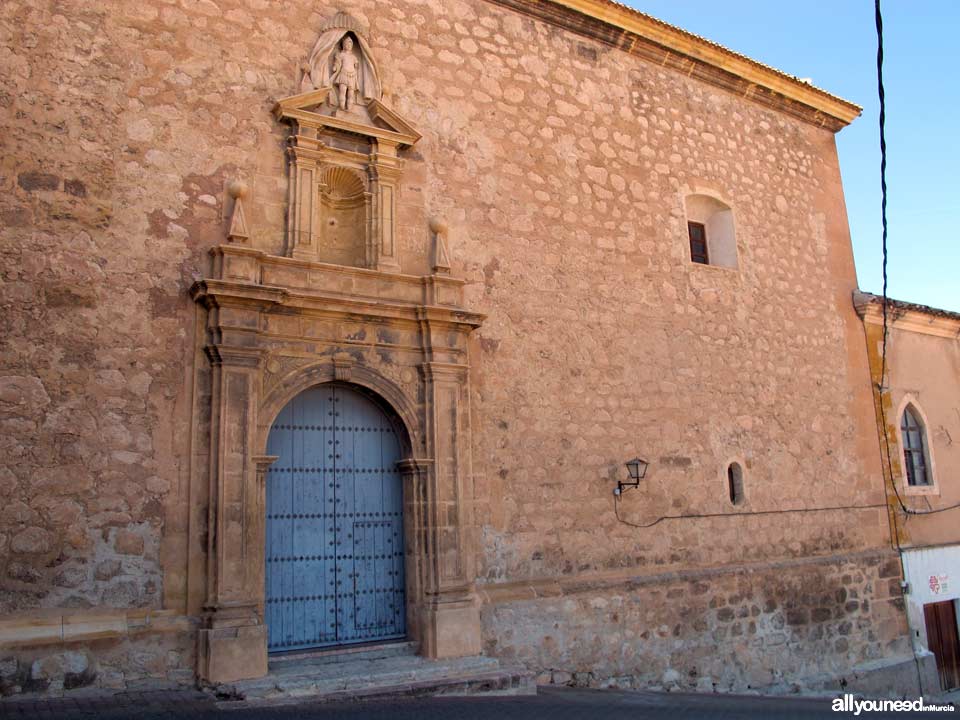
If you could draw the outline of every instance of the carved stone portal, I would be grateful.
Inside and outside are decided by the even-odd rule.
[[[380,83],[363,34],[347,16],[339,15],[324,30],[307,66],[305,92],[277,102],[275,116],[293,127],[288,150],[290,177],[287,258],[258,250],[243,216],[243,184],[230,185],[234,201],[228,243],[212,249],[212,273],[192,287],[193,298],[203,307],[206,329],[202,348],[210,363],[198,371],[198,386],[209,388],[209,406],[196,418],[197,447],[209,447],[209,461],[196,480],[203,489],[208,523],[194,528],[191,541],[201,562],[189,571],[205,585],[197,669],[203,680],[216,684],[261,675],[267,672],[267,635],[265,625],[265,486],[274,457],[265,454],[271,424],[287,402],[305,389],[327,382],[349,383],[376,398],[400,418],[409,439],[398,467],[403,475],[404,551],[408,631],[424,656],[449,657],[475,654],[481,651],[479,608],[476,601],[471,494],[471,439],[469,335],[485,318],[464,308],[464,281],[450,276],[445,224],[434,220],[433,274],[417,277],[401,274],[395,231],[395,209],[403,166],[398,150],[419,140],[419,134],[380,101]]]
[[[378,71],[362,29],[347,15],[340,13],[326,26],[302,71],[300,94],[280,100],[273,111],[277,118],[293,126],[288,149],[290,180],[286,255],[295,258],[396,272],[400,269],[395,226],[396,206],[403,166],[398,150],[412,145],[421,137],[410,125],[383,103]]]

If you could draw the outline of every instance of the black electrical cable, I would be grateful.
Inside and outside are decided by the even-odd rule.
[[[829,506],[824,507],[796,508],[739,512],[730,512],[686,514],[662,516],[651,522],[645,524],[635,523],[625,520],[620,516],[619,509],[620,498],[614,495],[614,504],[615,514],[619,522],[632,527],[641,528],[647,528],[652,527],[666,520],[671,520],[697,518],[718,518],[744,516],[755,516],[830,511],[887,508],[887,503],[879,503],[863,505]]]
[[[903,500],[893,473],[892,460],[886,413],[883,401],[883,395],[887,369],[887,354],[889,327],[888,304],[888,237],[886,172],[887,156],[885,137],[885,93],[883,81],[883,30],[880,0],[875,0],[875,14],[877,38],[877,66],[879,109],[879,127],[881,162],[880,172],[881,188],[882,260],[882,333],[881,366],[880,380],[877,384],[879,409],[881,418],[881,429],[884,440],[887,470],[899,507],[904,514],[918,516],[935,514],[960,507],[959,503],[936,509],[920,510],[908,507]]]
[[[881,374],[877,387],[881,421],[881,430],[884,438],[888,476],[901,509],[907,514],[932,514],[928,511],[923,513],[909,511],[900,495],[893,473],[886,414],[883,402],[884,381],[886,376],[887,346],[889,325],[888,320],[888,230],[886,213],[887,199],[886,171],[885,112],[885,95],[883,81],[883,26],[880,0],[875,0],[875,19],[877,38],[877,67],[879,110],[879,128],[881,159],[881,210],[882,232],[882,277],[883,287],[882,310],[882,345]],[[907,579],[905,561],[900,542],[897,514],[895,508],[892,514],[893,522],[894,540],[900,563],[902,578]],[[911,647],[916,670],[919,695],[924,693],[922,674],[916,647],[911,640]],[[903,607],[908,626],[911,627],[909,612],[904,602]],[[884,493],[887,498],[886,482],[884,480]]]
[[[885,447],[884,460],[887,466],[888,476],[902,511],[908,510],[899,494],[893,474],[889,437],[885,409],[883,403],[884,380],[886,376],[887,346],[889,326],[888,321],[888,244],[888,230],[886,212],[887,199],[886,172],[885,111],[885,94],[883,82],[883,32],[880,0],[875,0],[875,17],[877,40],[877,68],[879,107],[879,128],[881,159],[881,212],[882,234],[882,279],[883,287],[882,310],[882,342],[880,379],[877,385],[877,402],[881,419],[881,428]],[[888,518],[891,524],[891,547],[897,551],[903,566],[897,513],[894,508],[893,512],[888,511]],[[886,479],[884,479],[884,497],[889,499]]]

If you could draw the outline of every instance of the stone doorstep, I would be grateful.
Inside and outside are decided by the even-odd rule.
[[[452,675],[496,670],[500,667],[496,659],[479,656],[449,660],[431,661],[418,656],[398,656],[350,661],[333,664],[297,666],[293,664],[271,670],[267,677],[233,683],[233,687],[244,695],[298,689],[311,685],[322,689],[337,690],[368,686],[372,683],[381,684],[392,684],[420,679],[438,679]]]
[[[223,700],[217,703],[218,707],[225,710],[297,704],[308,700],[317,703],[372,700],[382,700],[386,698],[413,698],[437,696],[451,697],[462,696],[532,696],[538,693],[532,674],[523,669],[503,669],[495,671],[474,673],[467,676],[415,681],[390,685],[381,685],[345,690],[284,693],[266,697],[254,697],[241,700]]]
[[[323,701],[395,696],[466,695],[485,694],[516,695],[536,694],[536,686],[533,673],[521,668],[501,667],[497,659],[481,656],[444,660],[430,660],[411,654],[372,658],[366,657],[317,663],[309,662],[317,658],[304,657],[307,664],[297,665],[292,659],[277,667],[272,664],[267,677],[218,686],[215,690],[224,708],[266,704],[281,704],[311,699]]]
[[[296,651],[270,657],[268,664],[270,671],[292,666],[300,667],[321,665],[399,656],[415,656],[418,648],[418,643],[407,641],[383,643],[368,644],[335,648],[323,650]]]

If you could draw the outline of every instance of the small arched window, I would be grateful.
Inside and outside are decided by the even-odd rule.
[[[913,407],[909,405],[904,409],[901,421],[901,430],[907,485],[913,487],[928,486],[932,485],[929,467],[926,432],[918,411]]]
[[[691,194],[685,198],[687,218],[687,225],[691,262],[733,268],[738,266],[736,242],[732,209],[712,196],[700,194]]]

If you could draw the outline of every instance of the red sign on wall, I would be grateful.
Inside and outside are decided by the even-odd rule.
[[[928,583],[931,591],[934,594],[939,594],[947,592],[948,588],[948,574],[941,574],[939,575],[930,575]]]

